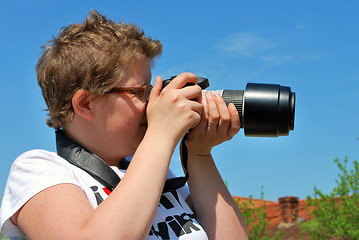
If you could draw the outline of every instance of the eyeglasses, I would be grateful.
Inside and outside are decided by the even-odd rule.
[[[144,101],[148,101],[150,93],[153,87],[153,86],[149,84],[141,87],[115,87],[108,91],[107,93],[129,93],[138,96],[140,99]]]

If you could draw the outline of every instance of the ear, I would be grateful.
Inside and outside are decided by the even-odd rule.
[[[87,120],[92,120],[94,116],[94,115],[91,102],[93,98],[92,98],[90,93],[88,91],[84,90],[79,90],[77,91],[76,91],[72,98],[72,104],[74,111],[75,115],[77,115]]]

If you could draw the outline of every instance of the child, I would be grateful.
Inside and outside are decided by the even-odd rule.
[[[247,239],[246,229],[241,215],[219,174],[211,156],[211,148],[230,139],[239,131],[240,125],[238,114],[233,104],[226,105],[220,95],[207,93],[203,100],[199,85],[185,86],[197,82],[196,75],[183,72],[162,90],[162,78],[158,76],[152,89],[151,83],[151,65],[162,50],[161,43],[145,36],[136,26],[112,22],[95,11],[91,11],[85,22],[64,28],[45,50],[37,65],[37,76],[49,113],[48,125],[56,130],[57,144],[57,153],[40,150],[32,150],[18,157],[11,168],[1,208],[1,229],[5,234],[20,238],[25,236],[31,239],[227,239]],[[183,150],[185,171],[189,173],[188,186],[172,186],[166,191],[167,179],[174,179],[169,166],[174,149],[183,137]],[[111,187],[106,180],[113,172],[120,183]],[[100,171],[102,165],[107,171],[96,174],[90,171]]]

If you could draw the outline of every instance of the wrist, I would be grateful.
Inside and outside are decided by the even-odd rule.
[[[192,142],[185,140],[185,143],[187,148],[188,156],[199,156],[197,157],[204,156],[210,156],[213,147],[204,146],[200,146],[202,145],[195,143],[197,142]]]
[[[191,158],[205,158],[211,156],[211,151],[205,151],[203,152],[188,152],[188,157]]]
[[[214,160],[211,154],[207,155],[199,155],[195,154],[197,155],[189,155],[188,158],[187,166],[190,177],[194,178],[193,177],[193,176],[199,174],[199,172],[203,172],[207,171],[208,167],[214,165]]]
[[[163,148],[172,149],[174,150],[177,145],[179,141],[174,137],[167,133],[158,129],[151,128],[149,127],[146,132],[144,137],[142,141],[147,140],[156,146],[156,148]]]

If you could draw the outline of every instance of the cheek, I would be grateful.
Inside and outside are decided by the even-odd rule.
[[[123,124],[125,119],[120,116],[125,115],[127,114],[122,114],[120,113],[124,111],[120,109],[121,104],[120,106],[119,101],[116,100],[116,99],[111,96],[105,99],[98,105],[97,106],[96,113],[95,126],[103,131],[104,134],[108,134]]]
[[[123,131],[125,132],[132,131],[135,129],[138,129],[139,125],[143,120],[145,116],[146,108],[146,104],[142,102],[134,102],[136,101],[127,102],[119,101],[121,102],[117,103],[115,109],[111,110],[111,113],[107,116],[109,116],[107,120],[107,127],[109,128],[113,127]]]

